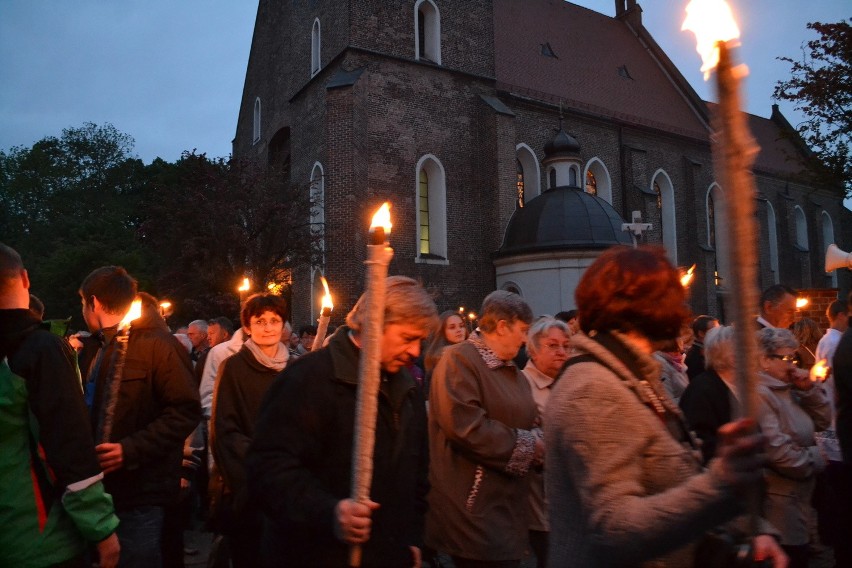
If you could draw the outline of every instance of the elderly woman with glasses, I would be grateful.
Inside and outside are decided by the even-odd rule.
[[[764,517],[781,532],[781,545],[789,555],[791,568],[808,565],[808,525],[809,506],[815,483],[815,475],[826,467],[826,460],[816,445],[814,432],[829,427],[831,419],[831,412],[828,398],[823,388],[810,380],[808,371],[796,367],[799,343],[788,329],[766,328],[758,332],[759,356],[759,385],[757,390],[760,401],[759,424],[768,442],[767,448],[768,466],[765,472],[768,493],[764,505]]]
[[[522,372],[529,383],[537,409],[539,422],[543,420],[544,411],[549,395],[564,364],[568,358],[571,347],[570,340],[572,333],[567,323],[548,316],[544,316],[535,321],[528,332],[527,343],[528,361]],[[537,560],[537,566],[542,567],[546,565],[549,526],[547,516],[547,504],[544,492],[544,481],[542,472],[537,470],[531,473],[530,504],[530,528],[529,533],[530,543]]]

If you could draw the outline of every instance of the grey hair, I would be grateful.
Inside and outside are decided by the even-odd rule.
[[[396,275],[387,277],[386,283],[384,319],[384,326],[395,324],[411,324],[424,330],[429,333],[436,329],[439,321],[437,309],[431,297],[421,285],[414,279],[407,277]],[[365,295],[362,295],[346,317],[346,324],[356,333],[360,333],[365,315]]]
[[[531,326],[528,332],[527,343],[527,350],[530,357],[534,357],[538,350],[540,345],[540,341],[541,337],[547,334],[550,330],[555,328],[560,330],[570,337],[570,328],[566,323],[549,316],[544,316],[537,319]]]
[[[758,345],[763,355],[767,356],[775,352],[780,349],[789,348],[794,349],[798,348],[799,343],[791,331],[787,329],[775,328],[764,328],[757,333]]]
[[[198,319],[200,320],[195,320],[189,323],[187,327],[191,326],[195,326],[198,327],[201,332],[206,333],[207,331],[208,325],[207,321]]]
[[[480,312],[479,329],[487,334],[495,331],[500,320],[504,320],[511,324],[517,320],[529,324],[533,321],[533,313],[531,307],[517,294],[503,290],[492,291],[484,300]]]
[[[706,367],[718,371],[726,371],[735,368],[734,335],[734,330],[733,326],[718,326],[707,332],[704,341],[704,354]]]

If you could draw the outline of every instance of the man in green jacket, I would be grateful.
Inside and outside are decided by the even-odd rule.
[[[111,497],[105,492],[91,434],[74,352],[66,342],[40,327],[41,319],[29,310],[29,278],[17,252],[0,242],[0,481],[0,565],[28,567],[82,565],[87,542],[97,543],[101,567],[115,567],[119,557],[119,543],[115,531],[118,524]]]

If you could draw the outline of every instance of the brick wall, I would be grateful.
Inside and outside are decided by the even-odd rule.
[[[804,297],[809,299],[808,305],[797,311],[796,321],[806,317],[816,321],[823,333],[830,325],[826,315],[826,311],[829,305],[834,301],[838,299],[838,290],[831,288],[820,288],[818,289],[798,289],[799,297]]]

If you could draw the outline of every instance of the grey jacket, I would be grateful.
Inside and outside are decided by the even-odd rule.
[[[692,565],[695,544],[706,531],[733,518],[741,510],[732,492],[714,472],[716,461],[711,461],[709,469],[703,471],[698,452],[675,437],[677,430],[667,428],[682,416],[659,381],[659,362],[632,349],[622,336],[608,336],[612,349],[580,333],[571,339],[579,353],[591,353],[607,365],[594,361],[576,363],[567,368],[551,394],[545,414],[547,455],[545,472],[551,528],[549,565],[561,567],[653,566],[684,567]],[[650,406],[661,403],[671,420],[664,422]],[[628,365],[611,351],[615,349],[629,361]]]
[[[757,392],[760,400],[759,424],[767,440],[767,455],[769,466],[766,471],[767,495],[764,504],[764,517],[781,531],[781,543],[785,545],[796,545],[807,544],[809,540],[807,521],[809,515],[810,503],[815,484],[815,474],[825,469],[826,463],[815,443],[814,430],[823,430],[831,425],[831,409],[827,394],[822,386],[815,386],[807,391],[792,389],[790,385],[760,372]]]

